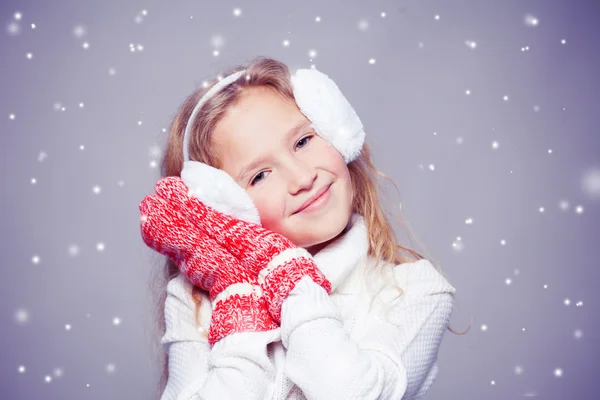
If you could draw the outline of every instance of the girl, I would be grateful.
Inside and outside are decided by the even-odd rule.
[[[221,81],[188,97],[173,120],[162,164],[163,178],[140,204],[142,238],[149,247],[167,256],[165,277],[167,281],[161,343],[166,351],[161,399],[418,399],[430,388],[437,374],[437,353],[451,314],[456,290],[432,263],[416,252],[398,244],[378,198],[374,173],[379,173],[372,164],[359,120],[328,78],[291,76],[285,63],[259,56],[246,66],[231,69]],[[347,121],[342,128],[360,127],[348,136],[336,121]]]

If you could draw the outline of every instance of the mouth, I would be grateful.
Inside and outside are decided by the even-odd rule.
[[[331,184],[328,184],[320,189],[292,214],[293,215],[300,213],[306,210],[307,211],[320,208],[324,204],[325,204],[329,197]]]

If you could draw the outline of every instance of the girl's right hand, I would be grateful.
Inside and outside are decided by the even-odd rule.
[[[194,227],[184,216],[175,204],[157,195],[153,194],[145,197],[139,205],[141,216],[141,235],[146,245],[158,252],[168,257],[176,263],[182,273],[195,285],[209,292],[213,307],[211,322],[209,332],[209,342],[212,347],[220,339],[231,333],[249,331],[265,331],[275,329],[279,326],[270,316],[256,276],[245,269],[238,259],[203,232]]]
[[[208,207],[191,193],[181,178],[177,177],[167,177],[160,180],[155,186],[156,193],[173,203],[178,204],[182,212],[195,227],[203,231],[231,253],[250,271],[257,277],[270,312],[274,320],[279,324],[281,319],[281,305],[289,293],[303,276],[310,276],[313,281],[323,287],[329,295],[331,291],[331,284],[322,272],[318,268],[311,255],[304,249],[296,246],[284,236],[266,229],[259,225],[237,219]]]

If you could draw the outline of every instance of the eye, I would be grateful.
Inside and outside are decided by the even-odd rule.
[[[263,174],[268,171],[262,171],[255,175],[254,177],[250,182],[250,186],[254,186],[257,183],[264,179],[264,178]],[[311,134],[304,137],[297,142],[296,147],[300,146],[301,148],[306,146],[306,145],[314,135],[312,134]],[[262,179],[259,178],[262,176]]]
[[[307,135],[298,141],[296,146],[298,146],[302,143],[307,143],[309,140],[306,139],[312,139],[313,135]],[[303,147],[304,147],[304,145],[300,146]]]
[[[263,174],[267,171],[262,171],[260,172],[256,175],[255,176],[251,181],[250,184],[252,186],[254,186],[255,183],[257,183],[257,178],[261,176],[261,174]],[[260,181],[259,179],[258,183]]]

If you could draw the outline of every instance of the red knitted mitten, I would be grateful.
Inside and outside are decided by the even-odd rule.
[[[235,332],[254,331],[266,331],[275,329],[279,326],[272,318],[267,309],[256,275],[251,273],[230,253],[202,231],[192,225],[177,208],[176,204],[171,203],[157,195],[152,194],[145,197],[139,205],[141,216],[141,235],[147,246],[168,257],[176,263],[183,274],[195,285],[209,292],[213,308],[208,340],[211,346],[224,337]]]
[[[188,188],[180,177],[167,177],[159,181],[155,187],[156,192],[164,198],[169,198],[171,203],[179,203],[184,214],[196,227],[204,231],[237,258],[250,271],[257,275],[270,312],[275,322],[280,323],[281,305],[283,301],[301,278],[305,276],[310,276],[314,282],[320,285],[330,294],[332,286],[323,273],[319,270],[312,257],[305,249],[296,246],[285,237],[255,224],[240,220],[217,211],[205,205],[189,192]]]

